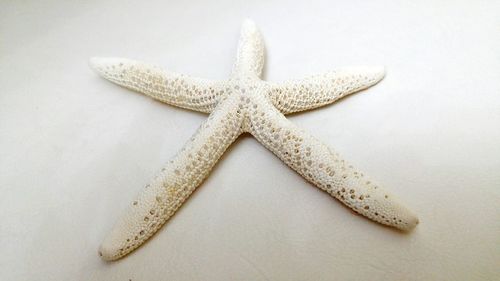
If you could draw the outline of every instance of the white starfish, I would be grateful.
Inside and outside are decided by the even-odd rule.
[[[383,67],[366,67],[348,68],[285,83],[264,82],[260,78],[264,62],[264,43],[254,22],[247,20],[243,23],[237,54],[237,59],[229,80],[225,81],[214,81],[186,76],[164,71],[155,66],[127,59],[111,58],[92,58],[90,64],[101,76],[117,84],[142,93],[169,104],[210,114],[208,118],[178,153],[166,165],[131,205],[106,238],[100,248],[99,253],[104,260],[115,260],[129,253],[141,245],[167,221],[204,179],[227,148],[241,133],[248,132],[289,166],[309,181],[357,212],[377,222],[403,230],[411,230],[418,222],[417,217],[399,203],[386,191],[368,179],[346,162],[334,151],[286,119],[284,114],[311,109],[329,104],[345,96],[375,84],[384,77]]]

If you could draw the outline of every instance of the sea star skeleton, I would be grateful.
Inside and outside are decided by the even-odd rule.
[[[113,58],[92,58],[89,65],[105,78],[117,84],[144,94],[165,103],[192,110],[211,114],[183,147],[145,188],[114,227],[99,249],[100,256],[106,260],[116,260],[136,249],[157,231],[174,213],[207,176],[226,149],[244,132],[248,132],[285,163],[306,179],[357,212],[377,222],[403,230],[412,230],[419,221],[412,212],[398,203],[387,191],[375,184],[345,161],[334,151],[286,119],[285,114],[317,108],[331,103],[345,96],[376,84],[384,75],[384,67],[365,67],[347,68],[284,83],[267,82],[260,79],[264,62],[264,43],[256,26],[251,20],[245,20],[242,26],[236,61],[228,81],[215,81],[190,77],[165,71],[155,66],[127,59]]]

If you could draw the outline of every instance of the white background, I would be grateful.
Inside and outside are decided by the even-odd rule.
[[[275,1],[79,1],[2,1],[0,10],[0,280],[499,280],[500,246],[500,6],[498,1]],[[387,77],[375,87],[318,110],[288,117],[335,149],[356,166],[390,190],[419,215],[421,222],[414,232],[405,235],[358,216],[296,174],[252,138],[245,135],[230,148],[210,176],[179,211],[148,243],[122,260],[108,264],[97,257],[97,247],[135,195],[192,134],[206,115],[172,107],[109,83],[92,72],[86,63],[91,56],[120,56],[157,63],[170,70],[207,78],[226,79],[234,59],[240,25],[246,16],[255,20],[263,33],[267,49],[266,80],[279,81],[350,65],[386,65]]]

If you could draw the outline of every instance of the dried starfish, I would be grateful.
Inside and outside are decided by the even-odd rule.
[[[105,78],[117,84],[144,94],[169,104],[211,114],[177,155],[173,157],[131,205],[106,238],[98,251],[104,260],[115,260],[124,256],[140,246],[164,224],[208,175],[212,168],[227,148],[241,133],[248,132],[289,166],[306,179],[357,212],[377,222],[403,230],[411,230],[418,222],[417,217],[399,203],[386,191],[372,182],[346,162],[334,151],[286,119],[284,114],[312,109],[329,104],[347,95],[374,85],[384,77],[383,67],[365,67],[347,68],[284,83],[266,82],[260,79],[264,62],[264,43],[256,26],[251,20],[245,20],[242,27],[236,61],[229,80],[217,81],[195,78],[164,71],[155,66],[127,59],[113,58],[92,58],[90,66]]]

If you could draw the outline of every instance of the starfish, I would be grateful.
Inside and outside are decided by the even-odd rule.
[[[237,58],[228,81],[219,81],[197,78],[165,71],[156,66],[128,59],[114,58],[92,58],[89,65],[101,76],[117,84],[136,91],[168,104],[210,114],[181,150],[165,166],[131,204],[101,245],[98,253],[104,260],[116,260],[133,251],[160,229],[207,176],[226,149],[243,133],[249,133],[287,165],[307,180],[343,203],[356,212],[376,222],[405,231],[413,229],[418,223],[418,218],[385,190],[345,161],[333,150],[286,119],[284,115],[320,107],[334,102],[343,97],[376,84],[384,77],[384,67],[357,67],[345,68],[298,80],[280,83],[261,81],[264,58],[264,45],[262,37],[255,24],[249,20],[245,20],[242,26],[237,53]]]

